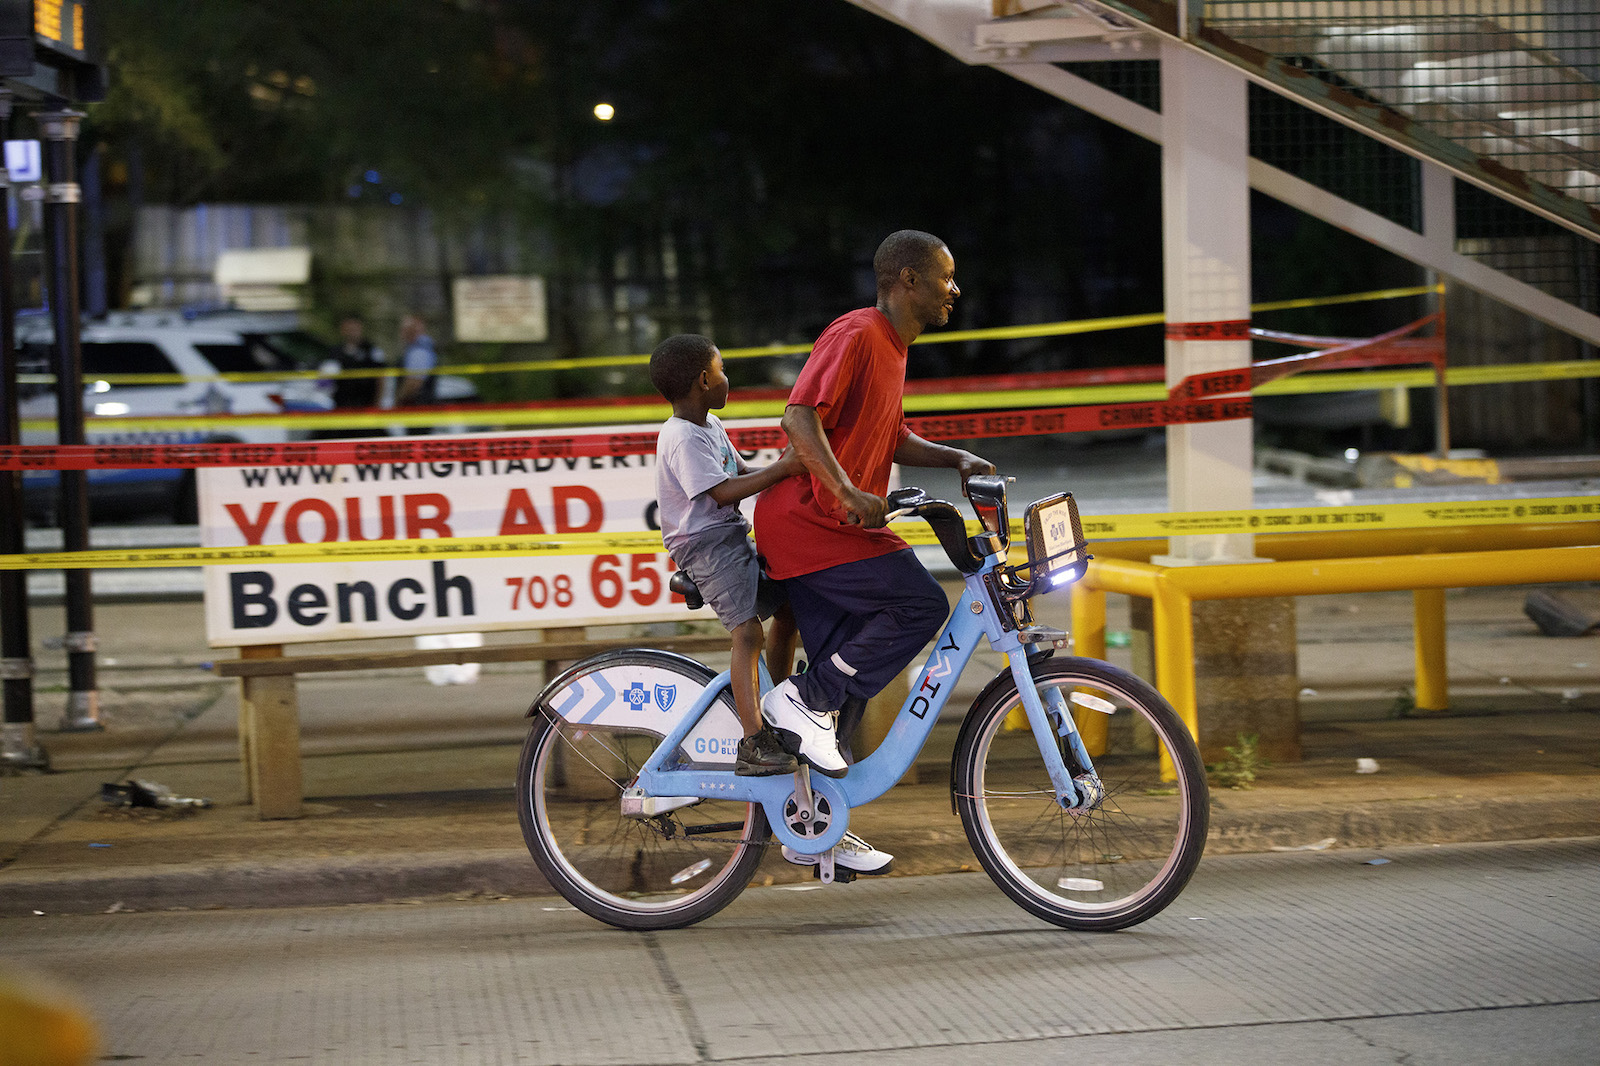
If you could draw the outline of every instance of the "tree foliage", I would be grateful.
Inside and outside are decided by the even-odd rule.
[[[957,308],[962,326],[1154,310],[1160,297],[1158,160],[1154,147],[989,69],[967,67],[903,30],[839,0],[363,0],[109,0],[112,94],[91,112],[91,134],[138,167],[145,200],[323,202],[396,197],[445,217],[482,218],[497,212],[544,236],[560,345],[573,353],[597,348],[581,324],[585,286],[603,288],[607,308],[622,289],[642,290],[662,331],[713,327],[725,345],[811,338],[832,316],[871,298],[870,253],[885,233],[906,226],[939,232],[955,251],[965,296]],[[1024,364],[1128,359],[1116,338],[1012,346]],[[961,372],[978,368],[979,350],[945,346],[926,357],[932,369]],[[616,119],[601,124],[591,111],[602,99],[616,106]]]
[[[485,198],[504,172],[503,143],[497,135],[502,108],[514,103],[527,78],[495,64],[493,22],[484,13],[437,0],[374,4],[365,0],[209,0],[205,3],[164,0],[115,0],[104,6],[112,86],[106,101],[90,110],[91,131],[115,150],[141,149],[146,172],[146,196],[178,204],[205,200],[316,201],[337,199],[369,170],[382,175],[384,186],[444,202]]]

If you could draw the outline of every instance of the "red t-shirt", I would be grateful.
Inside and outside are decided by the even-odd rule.
[[[835,320],[817,340],[787,402],[816,408],[831,448],[851,483],[861,490],[881,496],[887,493],[893,454],[906,434],[902,403],[908,350],[887,318],[874,307],[851,312]],[[890,553],[906,547],[904,540],[885,529],[868,529],[850,523],[840,502],[809,473],[784,479],[761,494],[754,509],[757,543],[774,578],[787,578]]]

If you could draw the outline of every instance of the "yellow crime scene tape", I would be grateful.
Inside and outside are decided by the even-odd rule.
[[[538,537],[489,537],[317,543],[205,548],[106,549],[77,552],[31,553],[0,556],[0,570],[168,567],[223,565],[388,561],[418,559],[659,553],[665,550],[657,532],[583,533]],[[1208,534],[1340,531],[1587,521],[1600,520],[1600,495],[1441,503],[1403,503],[1350,506],[1136,514],[1082,515],[1084,535],[1091,541]],[[894,524],[893,530],[911,544],[930,545],[938,542],[926,524],[910,520]],[[1021,523],[1012,524],[1013,544],[1023,544]]]
[[[175,417],[101,417],[90,420],[96,430],[131,432],[202,431],[223,428],[282,426],[304,429],[345,428],[382,429],[392,425],[439,426],[466,423],[512,428],[660,422],[671,412],[664,400],[645,403],[584,404],[531,408],[480,407],[433,410],[422,408],[366,414],[342,413]],[[1164,383],[1155,382],[912,395],[903,398],[906,414],[1164,401],[1169,397]],[[1330,372],[1278,378],[1253,390],[1259,396],[1363,391],[1434,386],[1434,371],[1428,368]],[[1461,386],[1600,377],[1600,360],[1457,367],[1446,370],[1446,385]],[[725,419],[781,417],[786,401],[776,400],[732,400],[718,414]],[[25,420],[24,430],[53,430],[51,420]]]
[[[950,331],[920,336],[914,344],[930,344],[985,340],[1005,340],[1078,334],[1160,324],[1166,320],[1163,311],[1142,314],[1037,324]],[[194,377],[173,373],[132,373],[95,375],[95,380],[125,385],[222,381],[245,382],[379,378],[406,376],[405,368],[391,367],[322,372],[317,370],[247,371]],[[570,370],[648,364],[649,354],[624,355],[447,365],[436,367],[438,373],[473,375],[514,372]],[[1358,293],[1251,304],[1252,313],[1366,302],[1443,293],[1442,285],[1382,289]],[[724,361],[809,353],[812,343],[721,348]],[[54,374],[23,374],[17,379],[23,384],[47,384],[55,382]]]

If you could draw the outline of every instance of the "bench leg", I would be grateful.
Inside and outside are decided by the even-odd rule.
[[[245,803],[254,803],[256,798],[254,789],[253,770],[254,760],[251,747],[251,740],[254,730],[251,714],[252,700],[247,679],[240,679],[240,691],[238,727],[239,757]]]
[[[261,820],[300,817],[303,792],[297,696],[294,675],[241,678],[240,721],[240,747],[247,797],[256,804]],[[276,658],[282,655],[281,645],[242,649],[242,658]]]
[[[252,749],[252,740],[254,735],[252,690],[248,679],[241,678],[238,727],[239,757],[245,803],[254,803],[256,799],[254,772],[255,761]],[[254,659],[281,658],[283,654],[283,645],[244,646],[238,650],[240,659]]]
[[[574,768],[574,777],[569,779],[566,755],[567,746],[559,743],[551,752],[550,764],[547,770],[553,786],[565,789],[571,789],[580,785],[583,775],[580,768]],[[546,642],[581,641],[587,639],[587,627],[548,627],[541,632],[541,641]],[[542,665],[542,683],[547,684],[575,662],[575,660],[543,660]],[[604,795],[592,795],[591,798],[604,798]],[[591,794],[595,791],[591,786]]]

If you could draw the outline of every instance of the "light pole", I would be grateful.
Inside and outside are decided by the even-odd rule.
[[[36,118],[45,147],[44,237],[49,262],[50,310],[54,333],[58,444],[82,445],[85,438],[80,343],[80,309],[78,287],[78,206],[82,196],[75,173],[75,152],[82,112],[62,110],[39,113]],[[69,694],[61,727],[63,731],[101,730],[96,679],[96,638],[94,634],[90,570],[66,569],[65,578]],[[89,521],[86,470],[59,471],[59,512],[65,552],[83,551],[89,548]]]
[[[36,744],[32,686],[33,668],[25,570],[0,571],[0,686],[3,690],[3,716],[0,720],[0,769],[47,769],[48,755]],[[0,166],[0,445],[13,446],[21,443],[18,385],[18,361],[14,335],[15,297],[12,271],[10,217],[10,186],[6,169]],[[25,551],[24,525],[25,511],[23,476],[19,470],[0,473],[0,554],[19,554]],[[12,107],[11,93],[0,90],[0,129],[8,128]]]

